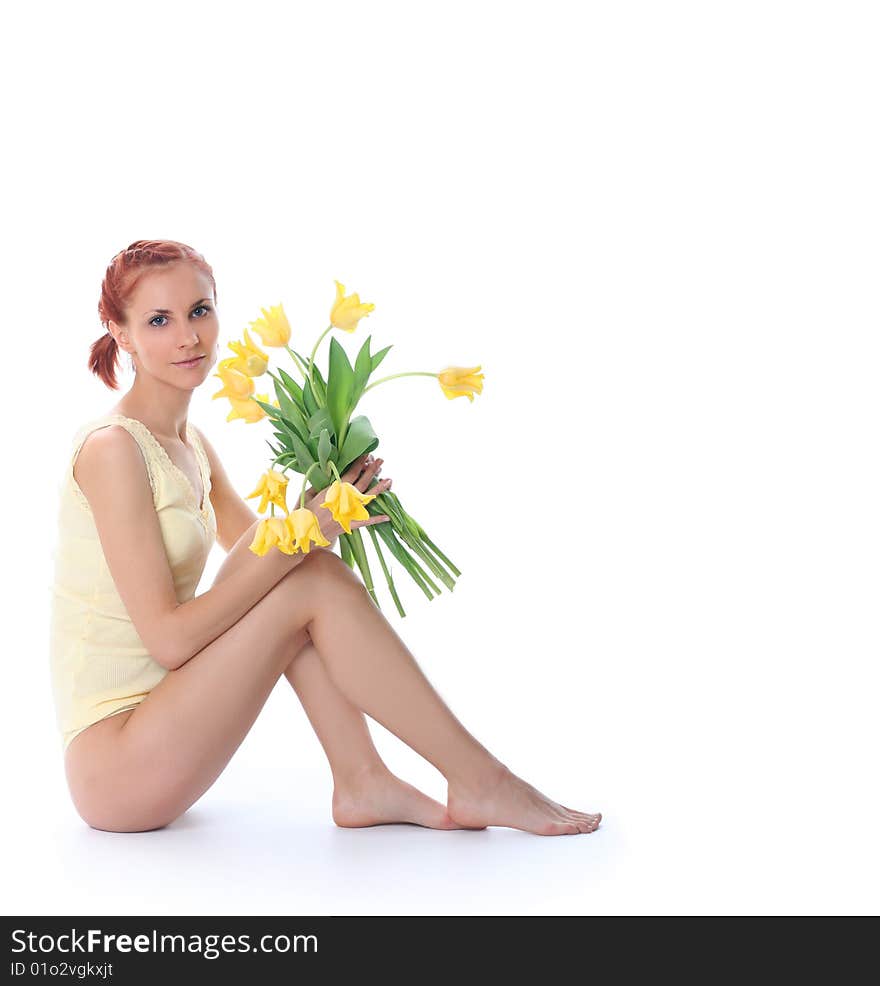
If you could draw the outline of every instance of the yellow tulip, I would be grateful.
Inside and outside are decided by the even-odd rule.
[[[286,491],[289,477],[273,468],[263,473],[254,491],[246,496],[245,499],[253,498],[258,496],[262,498],[258,508],[258,513],[263,513],[270,502],[281,508],[288,514],[288,508],[286,502]]]
[[[345,298],[345,290],[343,285],[336,280],[336,299],[331,309],[330,318],[331,324],[337,328],[342,329],[350,333],[356,329],[359,320],[370,313],[376,306],[371,303],[361,303],[357,292]]]
[[[364,520],[369,519],[370,515],[365,509],[365,505],[375,498],[376,494],[365,494],[349,483],[336,480],[329,488],[321,506],[330,510],[334,520],[341,525],[347,534],[351,534],[351,522],[355,520]]]
[[[262,520],[258,525],[253,539],[249,547],[252,552],[263,557],[273,546],[290,556],[295,553],[290,531],[285,518],[273,516]]]
[[[268,347],[279,347],[288,345],[291,335],[291,328],[281,303],[268,309],[260,307],[264,316],[250,323],[251,328],[258,333],[264,345]]]
[[[453,399],[459,396],[466,396],[473,403],[473,393],[482,393],[484,375],[478,372],[482,366],[470,367],[472,368],[456,367],[450,367],[438,374],[439,383],[447,399]]]
[[[221,366],[218,372],[212,375],[219,378],[224,384],[223,388],[212,395],[212,399],[223,397],[232,397],[243,400],[249,397],[254,391],[255,387],[253,378],[229,366]]]
[[[234,398],[228,398],[232,409],[226,420],[228,422],[238,418],[244,419],[247,423],[254,423],[266,416],[266,413],[255,400],[249,398],[242,400]],[[256,394],[255,397],[265,403],[269,403],[269,399],[268,394]]]
[[[240,356],[235,356],[224,359],[218,362],[217,366],[219,371],[221,370],[232,369],[242,373],[244,371],[238,367],[243,361]]]
[[[331,543],[323,536],[317,516],[307,508],[298,508],[288,515],[286,522],[293,538],[295,550],[301,550],[304,554],[308,554],[312,543],[322,547],[327,547]]]
[[[268,370],[269,356],[256,345],[251,338],[246,327],[244,331],[245,342],[235,341],[228,343],[228,347],[237,355],[237,359],[222,361],[221,366],[228,365],[246,375],[252,377],[260,376]]]

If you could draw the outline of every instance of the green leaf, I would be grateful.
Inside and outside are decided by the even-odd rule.
[[[266,413],[267,417],[272,421],[275,422],[279,415],[279,411],[274,404],[270,404],[262,401],[251,395],[251,399],[255,401]]]
[[[304,437],[300,432],[298,428],[294,427],[293,423],[281,415],[278,409],[261,401],[256,402],[267,411],[267,416],[275,428],[274,434],[287,448],[290,444],[290,439],[294,434],[302,440],[307,440],[307,430]],[[305,426],[303,422],[303,429],[305,430]]]
[[[318,401],[322,406],[326,405],[326,384],[322,379],[319,373],[315,367],[315,394]]]
[[[392,347],[393,346],[389,345],[371,357],[371,374],[374,372]]]
[[[321,408],[310,417],[308,421],[308,435],[309,439],[320,437],[322,430],[326,429],[330,432],[331,436],[335,435],[331,418],[327,408]]]
[[[366,416],[361,415],[352,419],[349,425],[345,439],[337,460],[337,465],[341,473],[345,472],[354,460],[365,453],[374,451],[378,446],[379,440]]]
[[[371,338],[368,336],[357,355],[354,372],[354,381],[350,412],[354,410],[362,395],[372,371],[372,361],[369,350]]]
[[[298,416],[302,417],[302,413],[298,404],[292,398],[282,383],[278,379],[273,379],[274,386],[280,409],[287,418],[296,421]]]
[[[306,412],[309,416],[314,415],[319,408],[318,404],[313,394],[310,383],[307,379],[305,382],[304,380],[303,391],[304,403],[306,410]]]
[[[315,383],[314,394],[322,405],[326,403],[326,395],[327,385],[316,362],[312,368],[312,372]],[[301,361],[306,370],[308,370],[308,360],[294,351]]]
[[[303,394],[301,387],[296,382],[284,369],[278,366],[278,371],[288,392],[300,407],[300,410],[304,411]]]
[[[302,441],[307,441],[309,436],[309,428],[304,414],[295,404],[291,408],[292,415],[282,414],[276,410],[276,417],[280,419],[285,426],[295,431]]]
[[[343,440],[351,408],[351,401],[354,384],[354,373],[344,349],[335,338],[331,337],[329,357],[329,377],[327,387],[327,409],[330,414],[337,440]]]
[[[329,432],[327,428],[323,428],[320,434],[318,445],[318,458],[321,470],[326,474],[329,470],[327,464],[333,450]]]
[[[314,464],[315,460],[307,446],[295,435],[291,435],[291,441],[300,472],[304,475],[309,468]]]

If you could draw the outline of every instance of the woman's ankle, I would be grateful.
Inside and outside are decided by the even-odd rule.
[[[507,766],[489,753],[483,760],[466,764],[461,771],[445,774],[449,789],[454,791],[461,795],[484,795],[496,787],[509,776],[510,772]]]
[[[388,775],[392,773],[383,761],[378,760],[355,765],[346,769],[337,768],[332,771],[334,786],[334,790],[343,790],[357,787],[373,779]]]

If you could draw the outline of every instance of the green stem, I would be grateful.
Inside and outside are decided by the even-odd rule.
[[[365,388],[362,393],[365,393],[374,387],[386,381],[401,377],[413,375],[423,375],[438,378],[439,374],[435,372],[419,371],[410,371],[406,372],[395,374],[381,378],[375,381]]]
[[[421,542],[420,536],[411,530],[410,524],[415,524],[403,509],[396,497],[387,492],[378,495],[367,508],[369,513],[385,513],[391,518],[393,528],[399,539],[415,554],[419,555],[438,578],[445,583],[451,592],[454,588],[454,582]],[[420,572],[438,594],[440,590],[419,566]],[[414,558],[409,557],[413,565],[418,565]],[[412,575],[412,570],[408,569]]]
[[[300,496],[300,509],[304,508],[305,504],[304,502],[305,494],[305,490],[308,482],[308,478],[313,469],[321,467],[318,462],[314,462],[307,470],[304,476]]]
[[[398,595],[394,582],[383,555],[377,533],[370,524],[367,529],[372,541],[386,580],[387,587],[395,603],[398,612],[401,617],[405,617],[405,613]]]
[[[308,370],[308,375],[313,394],[315,393],[315,389],[313,373],[314,357],[321,342],[326,335],[332,330],[333,327],[332,322],[319,337],[313,349],[309,359]]]
[[[433,557],[424,547],[418,538],[414,538],[405,528],[397,533],[407,547],[415,554],[421,557],[436,576],[441,579],[451,592],[454,588],[454,581],[442,568]],[[425,571],[418,566],[423,577],[431,586],[438,595],[441,591]],[[418,565],[414,558],[413,564]]]
[[[355,561],[350,546],[349,546],[345,535],[339,538],[340,553],[341,557],[350,568],[354,569]]]
[[[454,574],[457,577],[461,575],[461,571],[457,567],[431,540],[426,533],[422,529],[421,536],[422,540],[441,560]]]
[[[405,521],[405,525],[410,531],[423,545],[427,545],[456,577],[460,576],[461,572],[453,562],[433,543],[424,529],[403,507],[395,493],[389,490],[382,494],[383,504],[386,498],[394,501],[397,508]],[[390,511],[384,510],[385,514]]]
[[[354,528],[348,537],[349,543],[356,562],[360,571],[367,590],[377,607],[381,609],[375,590],[370,569],[363,542],[360,528]]]
[[[303,375],[304,379],[308,376],[308,373],[302,362],[293,350],[287,345],[284,347],[293,359],[295,364]],[[270,376],[276,379],[270,370]]]
[[[398,498],[393,492],[389,490],[383,494],[394,501],[401,517],[401,522],[409,531],[413,537],[420,537],[422,532],[420,527],[417,523],[408,513],[403,507]]]
[[[430,602],[434,595],[427,586],[420,574],[420,567],[397,539],[392,525],[381,524],[376,526],[376,532],[385,542],[392,554],[406,570],[414,582],[424,593]],[[392,526],[392,530],[388,530],[388,526]]]

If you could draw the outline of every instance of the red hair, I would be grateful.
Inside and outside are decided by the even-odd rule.
[[[190,263],[210,278],[216,305],[217,292],[212,269],[203,256],[188,245],[172,240],[138,240],[115,255],[107,269],[102,285],[98,311],[105,330],[101,337],[91,344],[88,366],[110,389],[119,389],[116,377],[119,349],[109,329],[110,320],[122,325],[126,324],[125,310],[139,282],[148,271],[180,262]]]

